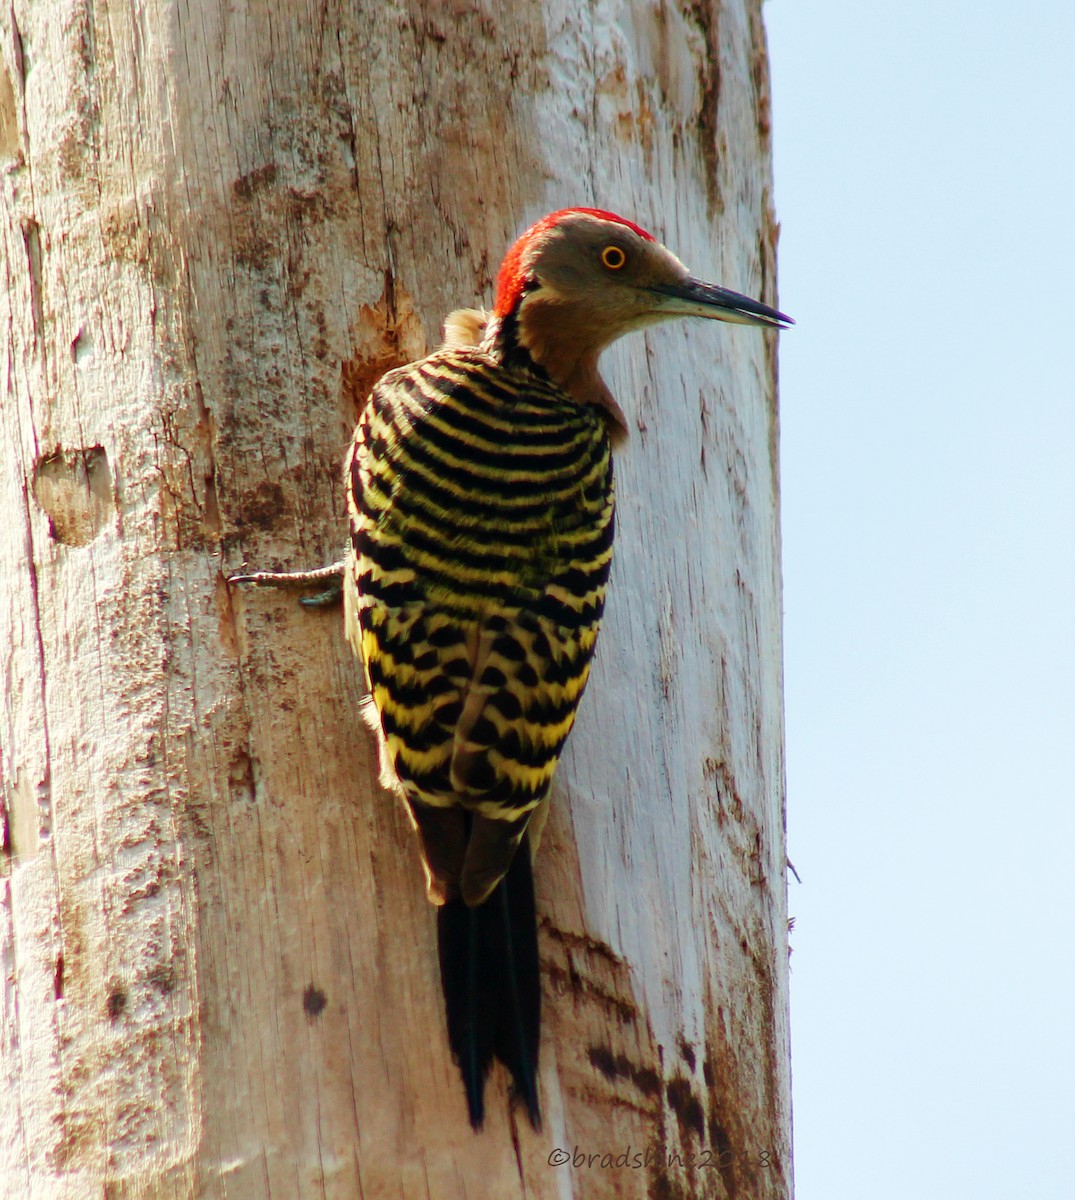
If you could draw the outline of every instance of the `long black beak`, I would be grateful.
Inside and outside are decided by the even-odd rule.
[[[782,329],[794,324],[790,317],[744,295],[688,276],[683,282],[651,286],[650,290],[660,298],[659,309],[662,315],[675,316],[690,315],[753,326]]]

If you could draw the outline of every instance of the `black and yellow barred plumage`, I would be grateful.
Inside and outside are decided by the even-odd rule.
[[[375,388],[356,431],[349,468],[352,550],[347,591],[349,634],[362,657],[382,736],[387,782],[400,786],[422,830],[424,808],[460,810],[478,817],[467,847],[424,839],[432,896],[481,902],[503,875],[530,814],[545,798],[587,679],[605,598],[613,538],[613,483],[608,433],[601,415],[528,370],[509,370],[479,349],[449,349],[387,374]]]
[[[613,474],[608,431],[599,410],[580,403],[532,368],[510,367],[487,350],[455,347],[389,373],[376,385],[358,424],[347,470],[352,545],[344,584],[348,633],[364,664],[381,748],[383,780],[405,797],[420,836],[431,897],[441,909],[441,951],[451,1039],[458,1057],[474,1053],[479,1061],[465,1074],[474,1122],[481,1121],[480,1084],[492,1055],[505,1059],[536,1120],[537,972],[529,846],[519,846],[536,809],[540,825],[558,759],[586,684],[605,599],[614,530]],[[479,970],[497,956],[530,957],[529,999],[496,980],[486,1014],[467,1013],[467,980],[456,981],[464,995],[453,1014],[451,973],[474,935],[488,943]],[[520,1054],[498,1044],[494,1017],[514,1005],[533,1010],[521,1023],[532,1030],[533,1045]],[[516,862],[502,900],[524,910],[515,914],[514,946],[501,944],[497,886]],[[468,1023],[486,1025],[470,1047]],[[452,921],[477,922],[477,930],[452,930]],[[508,1021],[504,1039],[511,1043],[518,1022]]]

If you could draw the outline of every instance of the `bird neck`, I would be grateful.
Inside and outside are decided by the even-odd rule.
[[[607,420],[615,444],[627,436],[626,418],[598,370],[598,359],[605,344],[583,318],[575,322],[573,313],[563,311],[565,306],[531,300],[525,307],[518,307],[501,317],[494,317],[486,327],[483,348],[507,367],[531,371],[548,378],[579,403],[596,407]]]

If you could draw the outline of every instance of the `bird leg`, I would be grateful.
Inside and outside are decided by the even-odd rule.
[[[308,607],[326,607],[339,602],[342,596],[342,580],[346,561],[341,559],[322,567],[305,571],[283,572],[258,572],[230,576],[228,580],[229,584],[249,584],[262,587],[293,588],[311,587],[327,582],[330,586],[313,595],[300,597],[300,603]]]

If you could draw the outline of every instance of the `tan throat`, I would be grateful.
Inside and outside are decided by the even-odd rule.
[[[612,341],[605,323],[596,321],[592,312],[581,312],[569,305],[542,301],[535,297],[524,302],[518,316],[517,335],[519,343],[562,389],[578,401],[600,409],[608,422],[613,445],[626,439],[628,428],[624,414],[598,370],[600,352]]]

